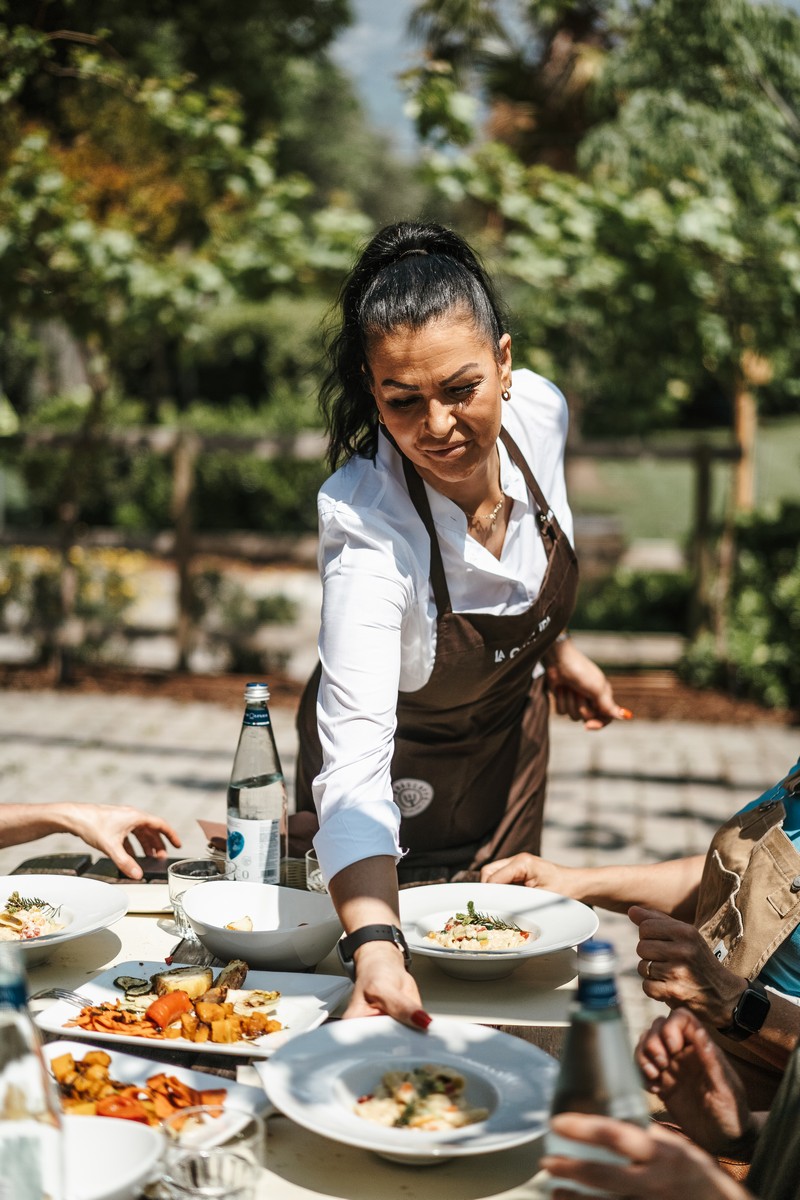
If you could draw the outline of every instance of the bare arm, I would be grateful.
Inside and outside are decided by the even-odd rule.
[[[137,837],[145,856],[166,857],[168,840],[175,847],[181,846],[180,838],[174,829],[160,817],[128,806],[98,805],[83,803],[55,803],[38,805],[0,805],[0,847],[7,847],[38,839],[53,833],[62,832],[73,834],[112,859],[123,872],[133,879],[141,879],[142,872],[132,855],[130,836]]]
[[[705,858],[701,855],[642,865],[577,868],[563,866],[529,854],[518,855],[488,864],[481,871],[482,882],[507,883],[523,883],[528,886],[545,888],[595,906],[617,912],[627,912],[631,905],[638,904],[659,909],[681,919],[692,920]]]
[[[416,982],[405,968],[402,953],[394,944],[384,941],[367,942],[355,951],[356,978],[354,991],[345,1015],[349,1017],[373,1015],[385,1013],[408,1025],[425,1028],[430,1019],[423,1010]],[[376,924],[400,925],[397,876],[393,857],[375,856],[357,862],[339,872],[330,880],[329,890],[346,933],[350,933],[366,925]]]

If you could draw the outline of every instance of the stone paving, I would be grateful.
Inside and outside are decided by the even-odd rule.
[[[553,719],[551,777],[543,850],[546,855],[569,866],[649,861],[705,851],[715,827],[785,772],[800,753],[797,730],[772,724],[743,726],[637,721],[590,735],[564,718]],[[131,804],[165,815],[179,831],[187,855],[205,851],[205,840],[196,819],[224,821],[226,788],[242,715],[233,697],[231,707],[126,696],[0,691],[0,803],[70,800]],[[643,996],[636,970],[636,931],[624,915],[601,913],[600,931],[617,945],[623,998],[632,1032],[637,1034],[661,1009]],[[78,848],[74,837],[54,834],[28,846],[0,850],[0,873],[10,871],[23,857]],[[293,711],[275,707],[272,711],[277,740],[291,793],[296,742]]]

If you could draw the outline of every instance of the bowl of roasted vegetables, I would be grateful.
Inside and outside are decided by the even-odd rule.
[[[317,965],[333,948],[343,930],[329,895],[285,887],[240,881],[211,881],[189,891],[184,895],[184,912],[202,944],[219,959],[242,958],[255,968],[283,971],[301,971]]]

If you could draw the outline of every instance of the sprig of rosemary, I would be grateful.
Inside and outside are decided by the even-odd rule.
[[[507,922],[498,917],[475,911],[474,901],[468,901],[467,908],[467,913],[455,913],[455,919],[464,926],[479,924],[484,926],[488,929],[499,930],[509,930],[521,932],[520,926],[512,922]]]
[[[5,905],[5,910],[13,915],[21,911],[26,912],[41,910],[44,915],[51,919],[57,916],[61,906],[55,907],[49,903],[39,898],[23,897],[17,889],[9,895]]]

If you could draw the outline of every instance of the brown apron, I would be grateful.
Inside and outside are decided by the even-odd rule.
[[[410,497],[429,534],[431,550],[431,583],[437,610],[437,640],[434,666],[428,682],[416,691],[398,693],[396,735],[391,770],[394,798],[401,812],[400,842],[409,851],[397,870],[402,883],[418,878],[450,877],[459,870],[475,870],[492,859],[525,850],[536,853],[540,843],[548,749],[547,725],[549,706],[543,678],[531,682],[532,671],[570,618],[577,591],[578,572],[576,556],[515,442],[504,428],[499,434],[538,506],[537,518],[548,562],[538,597],[524,613],[502,616],[452,611],[442,558],[424,483],[405,456],[403,466]],[[315,711],[320,675],[319,666],[305,689],[297,719],[300,744],[297,773],[297,811],[313,811],[311,785],[322,763]]]

